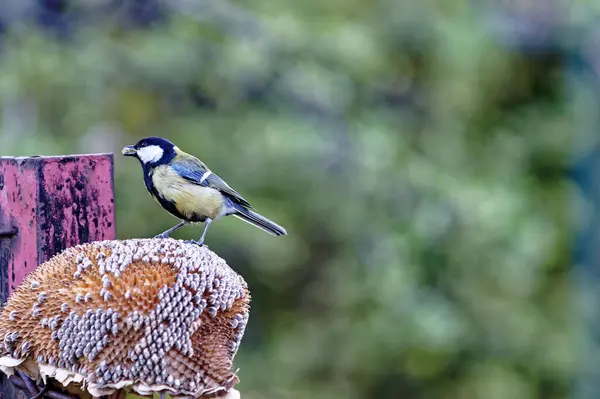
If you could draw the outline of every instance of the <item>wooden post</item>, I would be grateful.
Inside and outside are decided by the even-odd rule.
[[[113,154],[92,154],[51,157],[0,157],[0,298],[3,303],[29,272],[61,250],[82,243],[115,238],[113,175]],[[0,394],[4,399],[21,397],[6,381],[3,374],[0,383]]]

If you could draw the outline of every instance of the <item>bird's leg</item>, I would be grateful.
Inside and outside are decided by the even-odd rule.
[[[199,240],[195,241],[196,240],[187,240],[184,242],[189,243],[196,244],[200,246],[205,246],[204,243],[205,238],[207,230],[213,219],[207,218],[205,222],[205,227],[201,236]]]
[[[205,223],[205,227],[202,234],[200,238],[196,243],[201,246],[204,244],[205,237],[209,226],[212,222],[212,219],[208,218],[207,218]]]
[[[188,222],[185,221],[181,221],[180,223],[176,225],[164,232],[160,234],[155,236],[154,238],[168,238],[169,236],[169,234],[183,226]]]

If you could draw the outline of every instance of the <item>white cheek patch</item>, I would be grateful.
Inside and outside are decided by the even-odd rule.
[[[144,147],[138,150],[137,153],[138,156],[143,163],[151,163],[159,161],[162,158],[164,150],[160,147],[155,145]]]

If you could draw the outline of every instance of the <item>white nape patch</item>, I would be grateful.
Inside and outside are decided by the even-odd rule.
[[[138,156],[143,163],[150,163],[159,161],[162,157],[164,152],[160,146],[154,145],[150,145],[152,146],[147,146],[142,148],[137,151]]]
[[[202,176],[200,182],[201,183],[202,183],[213,173],[210,171],[206,171]]]

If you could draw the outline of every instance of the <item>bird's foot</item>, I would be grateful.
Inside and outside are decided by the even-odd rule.
[[[200,240],[185,240],[184,242],[189,244],[193,244],[207,248],[209,247],[202,241]]]
[[[162,233],[155,236],[153,237],[155,238],[162,239],[169,238],[169,234],[165,232]]]

